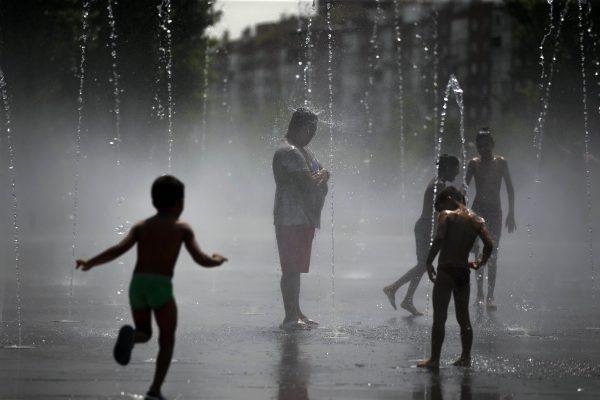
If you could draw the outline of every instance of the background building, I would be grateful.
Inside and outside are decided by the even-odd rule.
[[[494,126],[500,118],[504,104],[511,98],[510,74],[513,67],[512,55],[511,19],[500,2],[464,3],[400,3],[400,18],[394,19],[394,1],[381,1],[379,6],[374,2],[345,2],[332,13],[334,46],[333,67],[335,114],[343,126],[343,140],[364,144],[366,158],[372,153],[382,154],[382,150],[397,151],[399,124],[399,79],[398,62],[402,66],[404,119],[407,142],[419,155],[431,151],[429,140],[410,141],[410,137],[432,138],[439,118],[445,86],[451,73],[456,75],[464,91],[466,129],[471,136],[479,126]],[[324,1],[317,4],[317,12],[313,17],[289,18],[273,23],[259,25],[246,31],[241,39],[223,45],[217,71],[220,79],[215,79],[211,89],[211,98],[223,100],[212,102],[213,114],[225,110],[235,121],[237,116],[244,116],[241,126],[263,131],[277,125],[289,109],[306,103],[317,109],[325,109],[327,104],[327,38]],[[450,111],[448,125],[456,129],[457,112]],[[398,47],[396,26],[401,36],[401,43]]]

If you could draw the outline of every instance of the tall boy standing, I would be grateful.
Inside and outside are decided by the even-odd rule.
[[[488,128],[482,128],[476,136],[476,144],[479,156],[471,159],[467,167],[466,180],[467,186],[475,177],[476,193],[472,206],[473,211],[484,219],[492,236],[495,246],[489,263],[487,267],[488,287],[486,305],[489,309],[496,309],[494,294],[497,267],[498,249],[502,228],[502,212],[500,194],[501,184],[504,179],[508,196],[509,210],[505,223],[509,233],[515,232],[516,226],[514,215],[514,190],[507,162],[504,157],[493,154],[494,140]],[[477,272],[477,303],[482,305],[484,300],[483,287],[484,270]]]

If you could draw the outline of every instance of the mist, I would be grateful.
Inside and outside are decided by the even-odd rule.
[[[506,394],[511,379],[548,378],[544,371],[527,372],[522,363],[531,351],[542,369],[558,365],[556,375],[598,391],[591,381],[598,376],[597,350],[574,356],[573,364],[559,364],[572,355],[574,330],[591,343],[599,323],[597,310],[600,213],[597,205],[599,98],[596,61],[597,37],[586,38],[587,103],[583,104],[576,6],[567,13],[555,75],[538,77],[539,35],[520,51],[531,56],[509,72],[493,69],[506,62],[501,51],[518,47],[517,33],[508,46],[486,52],[491,71],[482,82],[466,68],[474,60],[459,61],[449,36],[455,11],[479,12],[487,6],[471,4],[404,3],[400,20],[393,18],[394,1],[381,1],[382,10],[357,2],[335,2],[328,21],[323,1],[311,12],[263,27],[263,32],[276,32],[269,52],[258,47],[261,29],[233,41],[223,38],[206,39],[207,63],[196,65],[195,78],[182,79],[181,50],[174,50],[172,148],[169,153],[168,115],[157,112],[156,98],[167,108],[166,72],[155,80],[153,66],[140,87],[129,86],[143,57],[130,65],[131,54],[117,59],[121,84],[118,142],[116,138],[115,101],[106,47],[109,43],[94,24],[99,19],[93,14],[83,86],[80,155],[77,151],[77,51],[70,60],[70,86],[59,91],[32,87],[17,53],[3,52],[8,109],[1,118],[13,136],[0,135],[2,233],[0,287],[1,344],[15,344],[17,312],[21,312],[23,342],[39,347],[64,344],[69,335],[85,335],[96,344],[115,336],[115,321],[128,321],[126,288],[135,263],[135,251],[89,273],[74,271],[75,258],[88,258],[122,239],[133,224],[156,213],[149,196],[152,181],[163,174],[173,174],[185,183],[185,206],[181,219],[192,225],[203,251],[226,254],[230,261],[215,271],[200,270],[183,249],[174,275],[183,341],[207,346],[205,358],[229,369],[214,349],[228,340],[243,346],[245,328],[262,352],[268,350],[283,309],[279,291],[280,268],[273,222],[274,181],[272,167],[273,154],[284,137],[293,111],[303,105],[319,114],[318,132],[309,147],[332,176],[319,230],[315,238],[311,271],[302,285],[307,308],[328,329],[339,328],[349,336],[354,358],[337,361],[352,370],[342,377],[329,375],[311,378],[318,399],[329,378],[343,385],[378,381],[390,392],[390,363],[408,369],[400,362],[376,363],[393,349],[379,346],[371,356],[361,345],[361,339],[373,347],[411,340],[403,354],[415,358],[428,345],[431,285],[423,278],[414,303],[428,315],[416,327],[396,318],[380,289],[416,264],[413,226],[421,214],[424,190],[436,173],[436,146],[445,85],[454,73],[464,92],[466,162],[477,155],[474,136],[481,127],[489,127],[496,141],[494,153],[506,157],[514,185],[517,232],[509,234],[504,227],[499,250],[496,296],[500,312],[477,326],[489,345],[519,354],[505,363],[488,354],[479,359],[478,370],[503,377],[497,393]],[[454,96],[450,94],[440,154],[453,154],[463,161],[459,130],[460,113]],[[544,141],[540,151],[533,142],[547,82],[553,82],[544,121]],[[529,342],[510,342],[516,334],[558,342],[557,360]],[[267,60],[279,53],[280,46],[293,48],[284,55],[293,61],[252,68],[243,63],[251,58]],[[52,321],[70,318],[93,323],[73,328],[56,328]],[[490,19],[519,2],[491,2]],[[473,117],[482,96],[491,98],[493,110]],[[205,91],[183,98],[187,83],[202,87],[206,77]],[[243,384],[226,384],[230,399],[243,394]],[[324,367],[329,361],[319,347],[312,364]],[[543,49],[550,61],[554,43],[551,34]],[[333,24],[333,48],[328,55],[328,22]],[[509,210],[505,185],[501,189],[504,218]],[[360,25],[354,12],[362,6],[368,20]],[[470,206],[476,192],[473,182],[467,191]],[[462,189],[463,169],[452,185]],[[250,378],[232,366],[241,383]],[[133,45],[123,28],[123,47]],[[183,364],[194,357],[182,352],[178,355]],[[396,34],[402,36],[401,49],[393,45]],[[226,353],[237,367],[241,357]],[[362,374],[352,365],[367,364]],[[555,19],[564,5],[555,3]],[[27,392],[21,383],[12,393]],[[271,365],[259,355],[257,365]],[[14,234],[18,234],[18,255],[15,251]],[[329,87],[333,97],[330,119]],[[595,9],[588,21],[597,22]],[[313,31],[307,37],[308,17]],[[501,83],[515,83],[509,91]],[[521,26],[516,16],[510,26]],[[356,399],[367,394],[357,389]],[[16,199],[11,191],[14,176]]]

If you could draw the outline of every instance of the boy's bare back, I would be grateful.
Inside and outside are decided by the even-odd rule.
[[[484,242],[491,244],[491,239],[483,220],[470,210],[464,207],[451,211],[447,210],[440,213],[439,219],[438,238],[441,242],[441,247],[439,259],[439,265],[467,265],[469,254],[477,237],[481,237]]]
[[[148,273],[164,275],[173,277],[174,268],[183,243],[194,261],[201,265],[209,267],[221,264],[226,258],[217,254],[210,257],[201,251],[192,229],[187,223],[181,222],[171,217],[158,214],[134,225],[125,241],[132,241],[138,244],[137,251],[137,258],[134,273]]]
[[[156,215],[138,223],[132,228],[131,233],[137,243],[137,259],[134,273],[149,273],[172,276],[182,243],[186,243],[188,247],[190,242],[194,242],[194,235],[192,230],[188,224],[172,219],[173,218]]]

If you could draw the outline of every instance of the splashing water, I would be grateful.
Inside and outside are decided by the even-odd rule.
[[[549,10],[548,18],[549,20],[548,27],[540,43],[539,48],[540,53],[539,54],[540,76],[539,83],[539,89],[542,94],[545,90],[545,81],[546,75],[545,68],[544,45],[547,39],[552,33],[555,27],[554,24],[554,20],[553,11],[554,9],[552,0],[548,0]],[[534,148],[537,148],[538,136],[537,123],[534,131],[533,144]],[[565,11],[568,5],[568,1],[565,5]],[[557,44],[555,40],[555,49]],[[552,66],[555,64],[552,60]],[[539,118],[538,117],[538,122],[541,122]]]
[[[226,120],[224,125],[226,128],[226,143],[231,146],[234,143],[233,128],[233,117],[231,103],[231,89],[229,80],[230,76],[229,64],[226,64],[223,73],[221,92],[221,105],[226,116]],[[232,203],[230,203],[227,208],[226,214],[229,225],[232,230],[235,222],[234,215],[234,207]],[[235,175],[231,171],[227,171],[224,179],[226,179],[229,187],[235,187]],[[221,48],[223,60],[228,60],[229,57],[227,43],[224,43]],[[213,273],[211,276],[212,282],[211,291],[216,292],[217,288],[217,274]],[[237,240],[234,235],[233,241],[235,244]]]
[[[115,232],[118,236],[122,236],[126,234],[129,230],[131,228],[132,224],[130,221],[127,220],[117,226],[114,230]]]
[[[116,22],[114,10],[118,3],[118,0],[108,0],[106,7],[106,12],[110,29],[109,37],[110,45],[110,54],[112,61],[111,67],[112,73],[111,82],[113,86],[113,109],[115,129],[115,136],[109,143],[114,147],[115,153],[115,161],[117,178],[116,182],[117,188],[117,225],[114,230],[118,237],[126,234],[131,226],[131,222],[127,221],[123,221],[122,210],[125,198],[122,194],[123,192],[121,174],[121,93],[119,86],[119,79],[120,77],[118,68],[117,37]],[[117,294],[119,296],[125,293],[125,270],[123,261],[118,261],[118,264],[121,269],[121,277]],[[117,319],[123,320],[128,310],[122,307],[120,315]]]
[[[335,165],[335,155],[333,103],[334,99],[333,84],[333,32],[331,18],[331,10],[333,6],[330,0],[328,0],[326,6],[326,20],[327,32],[328,54],[327,72],[328,80],[328,115],[330,123],[328,124],[329,130],[329,170],[333,175],[333,169]],[[329,186],[329,194],[331,241],[331,257],[330,261],[331,271],[331,291],[332,313],[332,322],[333,330],[331,338],[342,338],[345,336],[338,331],[336,323],[335,278],[335,230],[334,195],[334,181],[330,177]]]
[[[22,303],[21,292],[22,284],[21,279],[20,256],[19,214],[19,203],[17,193],[17,185],[15,159],[15,153],[11,127],[11,113],[6,80],[2,70],[0,67],[0,90],[4,114],[4,136],[8,149],[8,166],[10,177],[10,186],[12,202],[12,206],[13,248],[16,286],[15,290],[16,294],[16,307],[17,315],[18,337],[16,345],[6,346],[10,348],[28,348],[29,346],[22,346]]]
[[[74,167],[73,187],[72,194],[73,198],[72,211],[72,253],[73,265],[75,264],[78,229],[78,208],[79,184],[81,152],[81,143],[84,101],[84,90],[86,59],[87,47],[89,32],[88,20],[90,9],[90,0],[83,1],[83,8],[81,20],[80,53],[79,72],[79,85],[77,103],[77,126],[75,136],[75,152],[73,161]],[[72,311],[74,292],[74,269],[72,265],[70,269],[69,298],[68,311],[69,319],[63,322],[72,322]]]
[[[381,6],[380,0],[375,0],[376,6],[376,11],[371,35],[369,40],[370,48],[368,59],[368,69],[369,73],[367,85],[367,88],[364,93],[363,102],[367,124],[366,130],[367,140],[373,140],[373,121],[371,109],[371,94],[373,90],[374,82],[374,75],[379,63],[380,56],[379,41],[379,24],[380,24],[383,12]],[[371,153],[365,161],[366,162],[370,162],[373,155]]]
[[[231,132],[233,121],[230,98],[230,94],[229,71],[227,67],[223,74],[222,83],[222,100],[221,104],[227,117],[227,121]],[[228,58],[228,51],[226,43],[222,48],[223,56],[224,60]],[[231,143],[231,140],[228,141]]]
[[[588,27],[587,31],[591,39],[592,47],[592,52],[593,59],[592,63],[595,68],[594,72],[594,76],[596,80],[596,84],[597,88],[600,88],[600,38],[596,32],[595,32],[593,19],[591,18],[592,8],[592,3],[591,1],[587,3],[588,5],[586,15],[587,17]],[[600,90],[597,93],[597,98],[600,99]],[[598,107],[597,110],[600,115],[600,107]]]
[[[549,105],[553,75],[554,75],[555,65],[558,58],[559,40],[562,27],[569,5],[568,1],[560,15],[559,22],[555,32],[553,50],[548,72],[546,72],[544,61],[543,46],[548,34],[555,29],[552,19],[550,22],[549,32],[545,35],[540,46],[540,66],[541,70],[539,88],[542,94],[540,98],[540,109],[534,130],[533,144],[536,151],[537,166],[536,177],[536,182],[540,182],[539,171],[541,162],[544,128]],[[552,6],[550,6],[551,11],[552,13]]]
[[[600,89],[600,39],[594,29],[593,19],[591,18],[592,8],[592,3],[591,1],[587,3],[588,5],[586,15],[587,17],[588,27],[587,31],[592,43],[592,55],[594,58],[592,63],[595,68],[594,72],[594,76],[596,79],[596,86]],[[592,271],[592,284],[593,294],[596,295],[596,291],[598,290],[597,283],[595,268],[594,264],[592,259],[591,265]],[[600,98],[600,92],[598,92],[596,97]],[[600,106],[597,110],[600,115]],[[590,183],[591,181],[591,175],[590,177]],[[591,186],[590,188],[589,187],[591,193]],[[588,205],[589,208],[589,202]]]
[[[303,64],[302,57],[299,55],[297,63],[297,71],[294,78],[294,87],[290,96],[292,104],[297,104],[298,102],[295,96],[296,96],[297,89],[300,84],[301,78],[303,74]],[[302,0],[298,0],[298,22],[297,26],[296,31],[298,38],[300,47],[304,45],[304,38],[302,37],[303,25],[303,16],[302,18],[303,11],[302,4]]]
[[[201,150],[203,153],[206,149],[207,131],[208,92],[208,88],[209,84],[208,76],[210,63],[210,58],[209,43],[207,38],[206,43],[205,52],[204,56],[203,73],[202,97],[201,122],[202,135],[201,138]]]
[[[534,149],[536,153],[536,170],[534,180],[534,184],[531,188],[532,192],[528,197],[529,203],[533,206],[537,194],[538,186],[541,182],[541,164],[543,149],[544,130],[550,99],[552,83],[556,62],[558,60],[559,40],[562,28],[570,2],[566,2],[564,7],[560,14],[558,25],[555,26],[553,20],[553,8],[552,1],[549,1],[549,27],[540,44],[540,67],[541,71],[540,76],[539,89],[542,94],[540,98],[540,109],[534,129],[533,142]],[[546,73],[544,53],[543,55],[544,43],[554,31],[554,43],[548,71]],[[528,240],[529,256],[530,260],[534,260],[533,240],[534,226],[533,222],[529,222],[526,226]],[[529,217],[534,217],[532,213]]]
[[[113,86],[113,109],[115,129],[115,137],[113,141],[116,151],[116,164],[118,168],[121,165],[120,154],[121,132],[120,134],[120,91],[119,82],[120,76],[118,72],[117,40],[116,23],[113,7],[118,4],[118,0],[109,0],[107,3],[107,16],[110,29],[109,38],[110,53],[112,61],[111,68],[112,76],[110,80]]]
[[[172,69],[172,11],[171,0],[162,0],[157,7],[159,26],[158,34],[159,50],[159,59],[155,82],[156,82],[155,100],[156,104],[155,108],[156,114],[160,119],[164,119],[164,107],[160,99],[161,73],[163,69],[166,76],[167,114],[168,154],[168,172],[170,173],[172,169],[172,156],[174,139],[173,126],[174,103],[173,96]]]
[[[466,143],[464,125],[464,116],[463,91],[457,79],[454,75],[451,75],[446,87],[444,94],[441,114],[440,119],[439,135],[437,137],[435,145],[435,164],[441,155],[442,146],[445,133],[445,124],[447,116],[448,101],[451,93],[454,95],[460,114],[460,130],[459,128],[461,147],[461,157],[462,183],[463,189],[466,189],[466,174],[467,158]],[[434,185],[434,197],[436,194],[436,188]]]
[[[589,125],[587,76],[585,67],[586,59],[584,42],[585,36],[585,32],[583,24],[583,0],[578,0],[578,16],[579,38],[579,47],[581,55],[580,59],[581,63],[582,93],[582,101],[584,128],[584,152],[585,174],[585,179],[587,206],[587,217],[588,249],[588,258],[591,270],[592,287],[594,287],[595,273],[593,251],[593,244],[592,199],[592,184],[590,160],[591,158],[591,140],[590,136]]]
[[[158,61],[156,67],[154,83],[154,92],[153,96],[154,104],[152,107],[153,114],[158,120],[163,120],[165,116],[165,109],[162,100],[161,92],[162,84],[162,75],[163,65],[166,64],[165,57],[165,48],[163,45],[163,30],[161,26],[163,18],[162,15],[162,3],[157,6],[159,26],[156,36],[156,40],[158,44]]]
[[[437,8],[434,11],[432,16],[433,20],[433,32],[432,36],[433,46],[433,69],[432,73],[433,77],[432,79],[433,105],[433,115],[434,137],[437,135],[438,123],[438,116],[439,108],[438,110],[439,92],[438,84],[439,76],[439,25],[438,18],[439,14]],[[437,144],[437,137],[433,142]]]
[[[426,42],[424,33],[428,32],[428,28],[424,21],[417,20],[413,24],[415,33],[414,36],[415,43],[419,42],[422,50],[423,58],[420,65],[413,62],[412,69],[418,72],[419,79],[423,88],[424,93],[428,94],[432,88],[432,103],[433,115],[431,118],[427,113],[425,116],[426,121],[423,125],[424,134],[429,123],[426,123],[431,120],[434,128],[434,152],[437,139],[438,120],[439,84],[439,52],[438,11],[434,6],[431,17],[433,27],[431,41],[430,43]],[[426,65],[432,65],[432,71],[431,88],[429,86],[428,77],[426,69]]]
[[[454,94],[456,102],[459,108],[460,116],[460,129],[461,151],[462,187],[466,190],[466,160],[467,158],[465,134],[464,127],[464,114],[463,91],[454,75],[451,75],[444,93],[442,109],[440,119],[439,133],[436,138],[436,141],[434,145],[434,165],[436,164],[440,156],[445,132],[445,125],[447,114],[448,103],[451,92]],[[434,232],[435,218],[435,208],[432,208],[432,215],[431,226],[430,245],[433,241],[435,230]],[[433,185],[433,199],[437,194],[437,185]],[[440,179],[436,176],[436,181]]]
[[[311,13],[309,14],[306,31],[306,36],[304,42],[304,59],[302,72],[304,85],[304,105],[309,106],[312,102],[312,52],[313,48],[312,33],[312,27],[313,15],[315,11],[315,4],[313,1]]]
[[[164,0],[164,4],[167,12],[164,15],[164,22],[161,24],[166,35],[166,39],[167,47],[166,46],[167,62],[165,65],[165,69],[167,76],[167,91],[168,113],[168,130],[169,152],[168,169],[171,173],[172,165],[172,149],[174,140],[173,133],[173,116],[174,108],[172,74],[172,33],[171,26],[172,22],[171,15],[172,15],[171,0]]]
[[[397,82],[397,96],[399,120],[400,164],[401,195],[402,203],[405,203],[406,196],[405,179],[406,181],[405,166],[405,148],[404,115],[404,103],[403,70],[402,66],[403,62],[402,53],[402,38],[400,22],[401,22],[401,17],[399,0],[394,0],[394,17],[395,25],[394,29],[396,46],[396,60]],[[405,218],[403,213],[403,226],[405,226]]]
[[[116,174],[119,178],[121,174],[121,145],[122,141],[121,137],[120,96],[121,90],[119,84],[120,76],[118,70],[117,36],[114,8],[118,5],[118,0],[109,0],[107,3],[107,16],[110,29],[109,36],[109,44],[111,59],[111,70],[112,72],[110,81],[112,84],[114,125],[115,133],[115,137],[110,140],[109,144],[114,147],[115,153]],[[126,223],[122,223],[121,209],[125,199],[123,195],[120,183],[121,179],[118,179],[118,186],[116,202],[117,208],[117,228],[115,228],[118,234],[122,234],[120,232]]]

